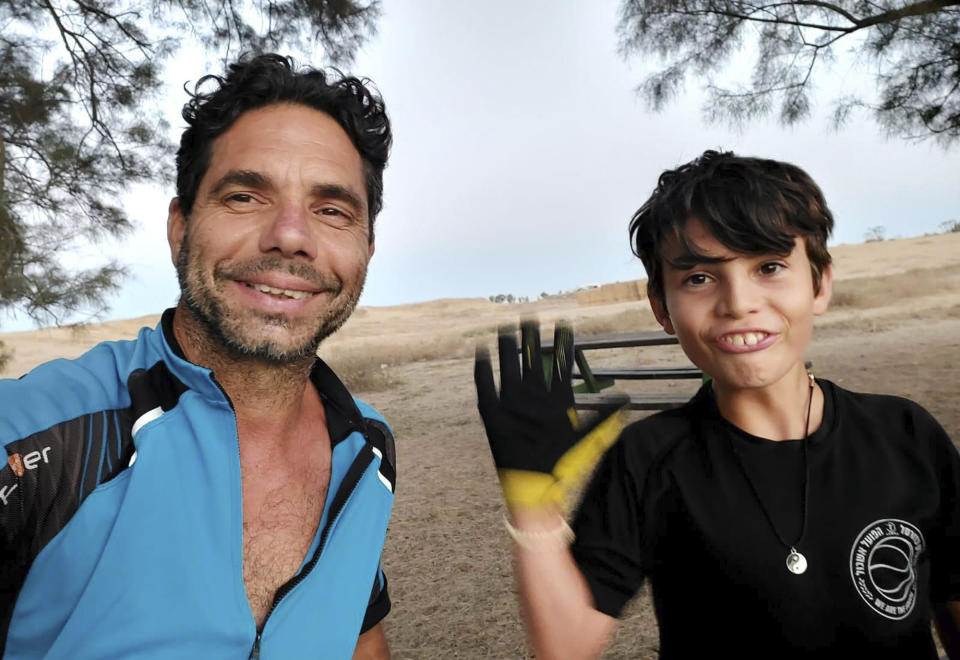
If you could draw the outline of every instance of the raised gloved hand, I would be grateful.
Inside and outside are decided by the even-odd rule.
[[[590,419],[579,420],[573,406],[574,397],[570,380],[574,355],[572,330],[566,324],[558,324],[555,329],[553,358],[549,389],[546,384],[538,324],[532,320],[521,323],[520,367],[515,332],[511,329],[502,328],[499,335],[500,395],[496,390],[489,356],[485,349],[478,348],[475,366],[475,379],[478,395],[478,406],[486,431],[508,509],[558,507],[563,512],[567,511],[569,495],[592,469],[617,438],[623,426],[622,411],[627,397],[601,410]]]

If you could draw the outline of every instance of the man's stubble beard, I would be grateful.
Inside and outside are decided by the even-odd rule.
[[[219,265],[214,270],[214,284],[212,289],[204,280],[199,250],[194,254],[188,230],[184,237],[176,266],[182,301],[215,347],[223,349],[228,356],[237,360],[260,360],[278,365],[284,365],[314,358],[321,341],[340,328],[353,312],[364,286],[366,271],[352,285],[346,284],[332,273],[320,273],[301,263],[269,256],[257,262],[230,268],[230,278]],[[333,293],[331,300],[317,319],[318,328],[303,341],[282,347],[278,342],[249,336],[250,319],[228,309],[216,293],[216,283],[242,276],[267,271],[289,273],[313,283],[321,288],[321,294]],[[266,314],[251,310],[247,313],[267,325],[293,329],[293,325],[283,314]]]

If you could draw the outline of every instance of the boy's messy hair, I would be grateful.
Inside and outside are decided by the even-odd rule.
[[[820,189],[807,173],[792,164],[772,160],[737,156],[733,153],[707,150],[698,158],[676,169],[663,172],[652,195],[632,217],[629,228],[632,250],[642,261],[648,277],[648,296],[664,300],[662,267],[664,244],[675,239],[691,259],[709,261],[697,253],[685,236],[685,223],[695,217],[728,249],[744,254],[790,253],[796,236],[803,237],[811,266],[815,290],[819,292],[822,272],[832,262],[826,244],[833,227],[833,218]]]

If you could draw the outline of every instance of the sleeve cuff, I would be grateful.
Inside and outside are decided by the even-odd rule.
[[[586,575],[584,575],[588,587],[592,595],[594,609],[607,615],[618,619],[631,598],[625,595],[619,590],[610,588]]]
[[[375,626],[389,613],[392,604],[388,592],[386,575],[383,573],[383,584],[376,598],[369,604],[365,614],[360,633],[364,633]]]

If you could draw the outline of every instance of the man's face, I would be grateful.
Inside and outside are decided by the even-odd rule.
[[[695,218],[686,223],[686,235],[697,252],[710,260],[697,263],[670,264],[685,260],[685,252],[680,245],[666,245],[664,252],[663,276],[665,297],[663,301],[651,299],[655,314],[667,332],[677,335],[683,349],[692,362],[713,378],[717,386],[737,389],[766,387],[777,383],[796,370],[803,370],[803,355],[812,335],[813,317],[826,311],[831,292],[832,278],[829,267],[824,271],[819,292],[815,293],[810,263],[802,239],[796,238],[790,254],[747,255],[730,251]]]
[[[168,234],[182,292],[182,300],[212,338],[236,357],[253,357],[283,364],[314,354],[320,341],[338,328],[352,312],[363,286],[368,262],[372,254],[362,159],[341,127],[325,113],[298,104],[277,104],[245,112],[213,144],[209,166],[198,188],[190,219],[184,219],[175,200],[170,207]]]

